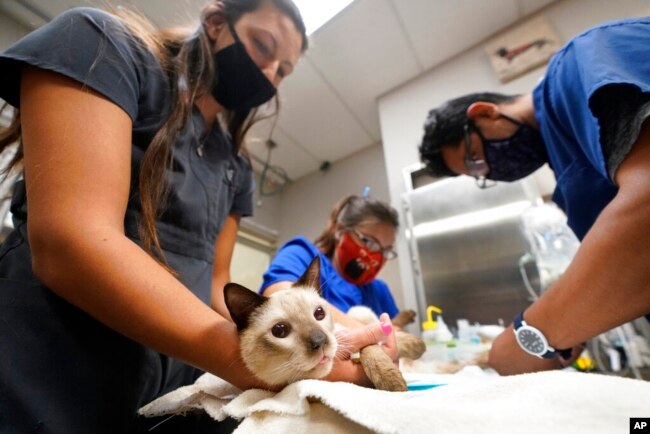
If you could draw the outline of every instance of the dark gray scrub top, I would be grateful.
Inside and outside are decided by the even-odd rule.
[[[161,394],[193,381],[200,373],[195,369],[144,347],[112,331],[44,287],[33,274],[25,224],[28,216],[23,183],[17,185],[12,204],[15,228],[0,248],[0,432],[33,432],[100,433],[137,432],[136,410]],[[137,188],[140,163],[148,144],[169,111],[169,90],[160,66],[153,54],[132,38],[116,17],[95,9],[78,8],[66,12],[19,41],[0,55],[0,97],[15,107],[20,107],[19,92],[22,66],[27,64],[62,74],[88,86],[121,107],[133,119],[132,184],[125,224],[127,236],[138,242],[137,223],[140,209]],[[169,265],[179,272],[180,280],[205,302],[209,303],[215,239],[228,214],[247,216],[252,214],[253,175],[248,161],[234,150],[232,142],[217,124],[203,138],[204,120],[195,108],[173,148],[173,167],[165,173],[170,189],[168,205],[156,227]],[[88,291],[92,290],[93,282],[88,282]]]
[[[72,78],[97,91],[121,107],[133,119],[133,132],[132,187],[126,220],[127,235],[137,241],[136,220],[139,214],[139,198],[137,194],[139,167],[146,148],[167,113],[169,106],[169,92],[159,64],[151,52],[127,36],[128,32],[113,16],[95,9],[77,8],[64,13],[47,25],[30,34],[0,55],[0,67],[3,77],[0,83],[0,97],[18,108],[21,66],[27,64],[54,71]],[[231,141],[216,122],[206,137],[201,137],[205,121],[196,107],[185,129],[181,133],[173,149],[174,163],[166,178],[170,186],[169,205],[159,222],[158,229],[163,248],[170,253],[212,263],[214,252],[214,241],[228,214],[252,215],[253,176],[249,164],[242,155],[235,155]],[[197,275],[187,275],[184,262],[177,269],[187,284],[203,298],[208,288],[193,288]]]

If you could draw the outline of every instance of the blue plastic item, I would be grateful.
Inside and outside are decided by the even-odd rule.
[[[443,383],[439,383],[419,382],[413,382],[415,383],[407,384],[408,391],[417,391],[430,389],[446,385]]]

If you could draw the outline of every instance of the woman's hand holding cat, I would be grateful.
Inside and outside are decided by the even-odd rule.
[[[388,314],[381,314],[379,323],[358,327],[354,327],[337,331],[336,335],[338,346],[334,362],[334,367],[331,373],[323,379],[330,381],[342,381],[354,383],[366,387],[376,387],[364,371],[362,364],[351,360],[352,354],[360,352],[362,348],[378,344],[388,356],[393,363],[397,365],[398,353],[394,329]]]
[[[358,352],[363,348],[369,345],[380,344],[382,348],[396,364],[398,359],[398,352],[395,335],[395,331],[388,314],[384,312],[380,317],[380,322],[375,324],[341,330],[336,332],[337,340],[339,343],[339,349],[337,352],[337,357],[343,359],[349,359],[351,355]]]

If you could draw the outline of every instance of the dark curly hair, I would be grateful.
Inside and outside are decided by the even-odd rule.
[[[430,110],[424,125],[424,133],[422,141],[419,147],[420,159],[426,166],[431,175],[438,177],[458,176],[446,166],[442,158],[441,151],[443,147],[457,147],[464,136],[464,126],[467,121],[467,108],[472,104],[479,101],[499,104],[512,101],[520,97],[520,95],[509,95],[494,93],[483,92],[465,95],[448,101],[436,108]]]

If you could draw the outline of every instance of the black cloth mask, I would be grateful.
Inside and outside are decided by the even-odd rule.
[[[540,133],[533,128],[508,116],[501,114],[500,116],[520,126],[511,137],[500,139],[486,139],[477,127],[476,130],[481,138],[483,144],[485,159],[490,170],[485,177],[491,180],[511,182],[525,177],[532,173],[548,161],[548,156]]]
[[[252,59],[231,24],[227,24],[236,42],[216,52],[214,58],[217,72],[215,82],[212,88],[212,94],[219,104],[230,110],[249,110],[268,102],[276,93],[276,88],[266,77]]]

